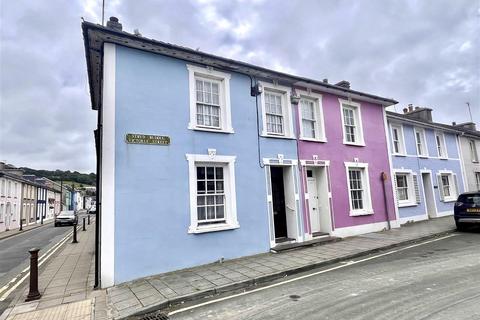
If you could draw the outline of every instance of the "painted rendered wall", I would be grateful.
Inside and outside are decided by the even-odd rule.
[[[456,135],[446,132],[444,132],[446,146],[448,155],[448,159],[440,159],[437,153],[435,135],[434,129],[425,128],[425,134],[428,151],[428,157],[417,157],[416,142],[414,132],[414,126],[407,123],[403,123],[403,130],[405,141],[406,156],[392,155],[392,163],[393,169],[407,169],[411,170],[418,175],[418,183],[420,194],[421,203],[417,205],[399,208],[399,216],[404,221],[411,217],[417,217],[424,214],[424,219],[428,218],[426,211],[423,188],[423,183],[421,177],[421,170],[431,170],[433,182],[436,208],[438,214],[453,214],[453,207],[454,201],[446,202],[440,200],[440,192],[438,188],[437,173],[441,170],[448,170],[456,174],[460,192],[464,191],[462,172],[457,145]],[[389,130],[390,137],[389,142],[392,146],[391,130]]]
[[[299,155],[301,160],[312,160],[312,155],[318,155],[318,160],[330,160],[330,174],[332,190],[332,204],[335,228],[342,228],[386,221],[386,214],[381,176],[382,172],[386,172],[390,180],[390,171],[384,125],[383,110],[382,106],[370,103],[357,101],[361,104],[361,114],[364,138],[366,146],[353,146],[343,144],[343,130],[339,97],[328,93],[322,93],[323,111],[325,122],[326,143],[299,140]],[[374,214],[361,216],[350,216],[348,189],[346,171],[344,162],[354,162],[354,158],[358,158],[358,162],[370,164],[368,168],[372,203]],[[388,210],[390,220],[396,220],[391,182],[387,180],[386,187]],[[308,217],[307,209],[304,217]]]
[[[462,135],[459,139],[464,170],[466,182],[465,180],[466,191],[475,191],[479,189],[476,184],[475,173],[480,171],[480,162],[473,162],[472,159],[469,142],[470,140],[474,140],[476,145],[478,156],[480,159],[480,139],[476,139],[463,136]]]
[[[232,72],[230,83],[233,134],[203,132],[186,129],[189,122],[189,87],[186,63],[180,60],[117,46],[116,54],[115,125],[115,284],[139,277],[216,261],[221,258],[232,258],[269,251],[269,236],[264,169],[260,167],[257,149],[257,134],[255,98],[250,96],[250,78]],[[218,155],[236,156],[235,170],[237,210],[240,229],[200,234],[187,234],[190,222],[189,181],[186,154],[207,154],[207,148],[215,148]],[[261,138],[261,157],[276,157],[280,152],[287,159],[296,159],[296,140]],[[155,146],[126,144],[124,138],[126,133],[141,133],[171,136],[171,146]]]

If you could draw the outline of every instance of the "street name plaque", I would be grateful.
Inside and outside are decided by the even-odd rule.
[[[162,145],[166,146],[170,145],[170,137],[168,136],[153,135],[139,134],[127,133],[125,139],[127,143],[132,144],[137,144],[158,145]]]

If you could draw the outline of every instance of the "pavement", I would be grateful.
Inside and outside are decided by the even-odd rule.
[[[297,275],[286,281],[282,280],[260,289],[218,299],[200,305],[184,306],[169,313],[169,320],[216,319],[242,320],[291,319],[315,320],[322,319],[348,320],[393,319],[401,320],[424,319],[447,320],[480,319],[480,251],[478,247],[480,240],[480,232],[477,228],[476,232],[456,233],[415,245],[399,248],[383,253],[355,259],[346,263],[341,263]]]
[[[80,223],[77,234],[78,243],[73,244],[70,237],[60,246],[57,253],[53,254],[46,264],[40,267],[39,274],[39,290],[42,295],[41,299],[30,302],[23,302],[28,293],[28,285],[25,285],[15,297],[7,310],[0,316],[0,320],[41,319],[53,320],[58,319],[66,319],[77,320],[94,318],[99,320],[107,318],[106,298],[104,290],[94,290],[94,258],[95,222],[92,218],[92,223],[87,226],[87,231],[82,231]]]
[[[445,217],[403,226],[402,228],[362,235],[327,244],[277,253],[268,253],[215,263],[143,278],[115,286],[107,289],[107,304],[112,316],[116,319],[121,319],[158,310],[164,309],[191,301],[197,301],[227,292],[256,288],[260,285],[300,273],[380,251],[454,232],[455,227],[452,217]]]

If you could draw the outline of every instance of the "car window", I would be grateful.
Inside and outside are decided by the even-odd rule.
[[[472,195],[460,195],[458,201],[467,204],[471,204],[480,205],[480,194],[474,194]]]

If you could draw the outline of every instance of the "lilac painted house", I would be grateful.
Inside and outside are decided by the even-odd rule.
[[[300,98],[298,106],[298,149],[300,164],[303,209],[306,239],[327,234],[344,237],[398,226],[396,210],[393,196],[388,147],[386,136],[386,117],[385,108],[396,101],[350,94],[348,91],[343,95],[326,92],[321,89],[295,88]],[[343,81],[336,85],[349,88],[349,82]]]

